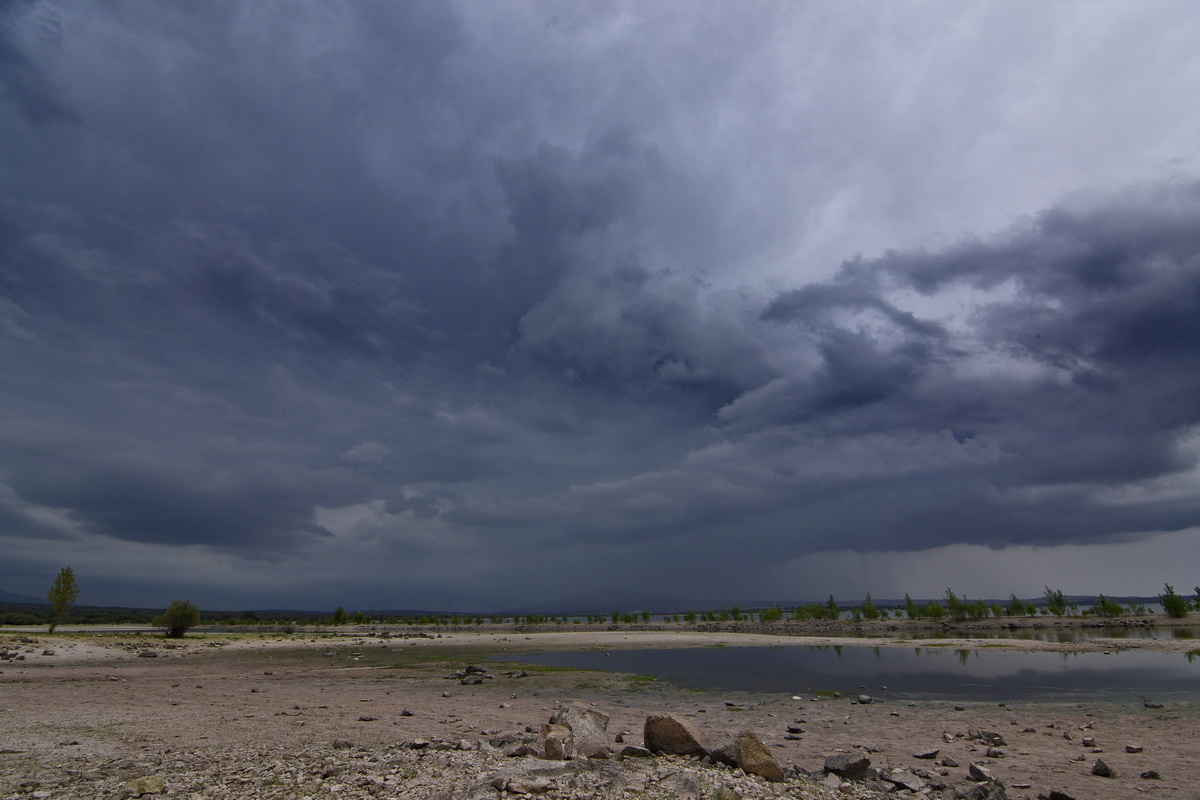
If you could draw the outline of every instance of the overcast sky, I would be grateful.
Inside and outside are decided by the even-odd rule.
[[[1155,594],[1166,580],[1189,593],[1200,577],[1200,4],[1179,2],[447,2],[0,2],[0,589],[42,597],[60,566],[73,566],[88,604],[157,605],[182,595],[207,608],[500,608],[587,596],[611,602],[661,596],[710,603],[901,595],[1038,596],[1046,583],[1072,593]]]

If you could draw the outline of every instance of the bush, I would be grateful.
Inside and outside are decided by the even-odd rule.
[[[872,620],[880,618],[880,611],[875,605],[871,596],[870,593],[867,593],[861,612],[864,617]]]
[[[1101,594],[1097,603],[1091,610],[1092,614],[1108,618],[1113,618],[1121,616],[1124,610],[1120,604]]]
[[[1186,616],[1189,612],[1190,604],[1185,598],[1175,592],[1174,588],[1169,584],[1164,584],[1164,593],[1159,596],[1162,605],[1164,610],[1169,617],[1176,618],[1181,618]]]
[[[916,619],[923,616],[923,611],[910,596],[910,595],[906,593],[905,598],[905,612],[909,619]]]
[[[967,605],[948,587],[945,592],[946,604],[946,610],[954,620],[959,621],[965,620],[968,615],[969,610]]]
[[[1074,605],[1069,603],[1065,598],[1064,593],[1060,590],[1052,590],[1046,585],[1044,595],[1046,602],[1046,607],[1050,613],[1060,617],[1067,613],[1068,610],[1075,610]]]
[[[195,605],[190,602],[179,599],[173,599],[163,614],[153,620],[152,624],[166,628],[166,635],[170,638],[182,638],[188,629],[198,624],[200,619],[200,614]]]

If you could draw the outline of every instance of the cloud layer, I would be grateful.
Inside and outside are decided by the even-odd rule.
[[[1143,7],[1060,4],[1032,13],[996,3],[864,11],[853,4],[766,4],[745,13],[721,4],[287,4],[11,3],[0,4],[0,152],[0,227],[0,536],[8,553],[0,587],[37,594],[66,557],[102,602],[150,603],[185,590],[209,605],[501,606],[580,594],[722,598],[822,596],[835,588],[779,572],[822,551],[930,553],[979,544],[1003,553],[1127,542],[1200,525],[1200,200],[1192,104],[1177,101],[1200,71],[1192,48],[1200,17],[1189,4]],[[908,590],[901,577],[865,576],[846,592]],[[1153,592],[1166,565],[1150,560],[1136,570]]]

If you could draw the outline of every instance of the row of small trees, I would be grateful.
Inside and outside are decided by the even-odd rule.
[[[878,608],[868,592],[862,605],[849,609],[854,620],[907,616],[911,619],[938,619],[948,616],[957,621],[992,617],[1079,614],[1078,607],[1067,599],[1062,591],[1046,586],[1044,593],[1044,604],[1040,607],[1011,593],[1007,605],[963,598],[947,587],[943,602],[931,600],[921,606],[906,593],[903,612]],[[47,594],[51,607],[49,632],[53,633],[81,592],[72,569],[68,566],[60,570]],[[667,616],[672,621],[742,621],[757,618],[763,622],[781,621],[786,613],[777,604],[754,615],[735,605],[730,609]],[[180,637],[201,620],[195,604],[176,598],[152,624],[165,628],[169,637]],[[1192,609],[1200,611],[1200,586],[1195,587],[1195,599],[1189,600],[1178,593],[1168,582],[1159,598],[1165,613],[1172,618],[1184,618]],[[836,620],[842,617],[841,610],[832,593],[825,604],[815,603],[794,607],[790,613],[791,620]],[[1110,618],[1118,617],[1125,613],[1144,614],[1147,610],[1138,603],[1125,607],[1101,594],[1097,603],[1082,613]],[[358,611],[351,615],[340,605],[329,619],[333,625],[364,624],[372,620],[365,612]],[[484,623],[484,617],[438,617],[407,619],[403,622],[443,624]],[[609,618],[612,623],[648,623],[652,617],[649,611],[623,613],[615,609]],[[548,617],[541,614],[510,618],[516,624],[567,623],[567,617]],[[587,623],[601,623],[606,620],[602,614],[588,614]],[[492,623],[505,622],[508,617],[490,617]]]

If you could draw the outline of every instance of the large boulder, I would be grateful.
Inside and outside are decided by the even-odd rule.
[[[550,721],[552,725],[559,725],[568,727],[573,737],[575,755],[590,758],[607,758],[610,754],[610,742],[606,730],[609,720],[608,716],[580,703],[571,703],[560,706],[554,713]]]
[[[644,726],[644,743],[646,748],[652,752],[661,752],[673,755],[706,755],[710,749],[704,736],[686,722],[668,714],[647,716]]]
[[[564,725],[552,724],[542,726],[539,744],[542,758],[550,760],[568,760],[574,755],[574,737],[571,729]]]
[[[737,737],[734,742],[737,764],[747,774],[758,775],[770,781],[778,782],[784,780],[784,774],[778,762],[756,735],[750,731],[743,731]]]

